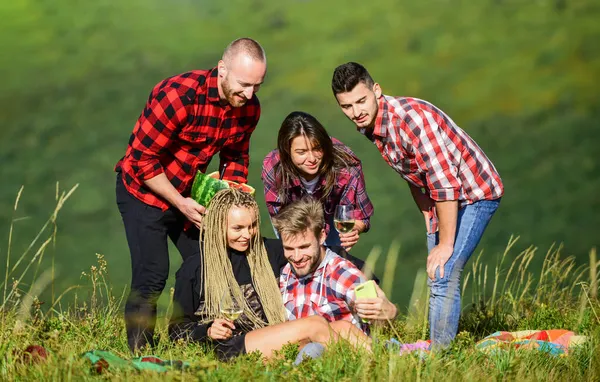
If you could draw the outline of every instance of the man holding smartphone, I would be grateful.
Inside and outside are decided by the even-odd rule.
[[[382,290],[376,285],[377,297],[357,299],[354,293],[355,288],[367,281],[366,276],[351,262],[334,251],[343,249],[336,247],[326,247],[324,243],[326,237],[323,207],[319,202],[311,198],[303,198],[283,208],[280,213],[273,218],[273,224],[282,239],[284,255],[288,263],[281,271],[280,284],[285,309],[288,320],[292,320],[313,315],[321,315],[331,322],[341,320],[350,321],[358,328],[367,333],[369,325],[361,321],[393,319],[397,313],[397,307],[389,301]]]

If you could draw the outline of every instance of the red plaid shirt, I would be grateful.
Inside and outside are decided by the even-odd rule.
[[[314,315],[319,315],[325,318],[330,322],[341,320],[351,321],[354,325],[367,333],[368,325],[363,324],[359,317],[351,311],[350,305],[354,298],[354,288],[367,280],[363,273],[348,260],[341,257],[334,252],[327,248],[325,257],[315,272],[301,278],[297,278],[289,263],[283,268],[280,277],[280,287],[287,319],[293,320]]]
[[[335,211],[335,207],[340,204],[353,205],[355,210],[355,219],[361,219],[365,225],[365,233],[370,228],[370,218],[375,210],[367,194],[361,164],[352,151],[339,140],[332,138],[332,143],[356,159],[358,165],[340,169],[333,187],[324,204],[325,218],[326,223],[329,222]],[[279,196],[280,187],[277,174],[280,161],[279,153],[277,149],[270,152],[264,159],[261,178],[264,186],[265,199],[270,216],[274,216],[284,207]],[[290,188],[287,188],[288,204],[299,199],[308,194],[300,179],[295,177]],[[324,191],[326,179],[321,177],[312,195],[317,199],[321,199]],[[327,233],[331,227],[327,225]]]
[[[168,78],[155,86],[151,93],[146,105],[133,130],[125,156],[115,165],[115,171],[122,171],[124,183],[128,191],[144,203],[166,210],[170,207],[168,203],[145,186],[144,181],[164,173],[176,189],[184,196],[188,196],[197,170],[204,172],[214,155],[219,151],[220,167],[227,163],[223,178],[242,183],[247,183],[250,137],[258,122],[260,115],[260,105],[256,95],[240,108],[221,104],[217,84],[217,68],[211,70],[196,70]]]
[[[494,200],[500,198],[504,191],[500,176],[492,163],[472,138],[460,128],[442,111],[426,101],[414,98],[383,96],[378,101],[379,109],[373,130],[360,129],[362,133],[376,145],[385,161],[406,180],[417,187],[425,189],[434,201],[458,200],[461,207],[481,200]],[[431,212],[433,221],[430,232],[436,232],[438,224],[435,210]]]

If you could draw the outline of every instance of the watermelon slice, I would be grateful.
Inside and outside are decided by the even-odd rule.
[[[254,196],[255,192],[254,188],[246,184],[243,184],[232,181],[219,179],[219,173],[215,171],[209,174],[205,174],[199,171],[198,171],[192,185],[191,197],[200,204],[208,208],[210,201],[219,190],[230,188],[234,188],[249,193]]]

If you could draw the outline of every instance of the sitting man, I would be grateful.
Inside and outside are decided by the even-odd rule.
[[[378,321],[392,319],[397,315],[397,308],[386,297],[383,291],[377,286],[378,298],[354,299],[354,288],[367,280],[364,274],[351,262],[340,256],[343,250],[339,247],[325,247],[324,243],[326,238],[324,213],[322,205],[312,198],[304,198],[285,207],[272,221],[282,240],[284,255],[288,263],[281,271],[280,284],[287,320],[294,320],[315,315],[322,316],[330,322],[344,320],[352,322],[356,326],[368,334],[368,324],[363,324],[359,318]]]
[[[202,224],[200,245],[196,255],[186,258],[176,275],[174,297],[174,308],[169,325],[169,335],[174,340],[187,340],[214,345],[218,359],[228,360],[245,353],[260,351],[264,357],[269,358],[286,343],[297,343],[301,347],[307,343],[319,343],[325,345],[339,337],[361,339],[360,343],[368,342],[368,338],[348,321],[327,322],[325,318],[316,315],[293,321],[287,321],[279,291],[278,278],[281,268],[287,263],[279,240],[264,239],[260,234],[260,226],[258,205],[251,195],[233,189],[226,189],[217,193],[211,201]],[[234,316],[224,317],[229,309],[223,307],[222,297],[225,293],[233,295],[238,303]]]

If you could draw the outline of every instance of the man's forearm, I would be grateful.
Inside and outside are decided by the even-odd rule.
[[[180,202],[184,199],[182,195],[178,192],[168,179],[164,173],[162,173],[152,178],[145,180],[144,183],[149,188],[156,194],[163,198],[170,204],[175,207],[179,209]]]
[[[452,246],[453,248],[457,225],[458,205],[458,201],[454,200],[455,201],[445,201],[435,202],[436,211],[439,223],[439,244]]]
[[[433,206],[433,202],[428,194],[422,192],[422,189],[410,183],[408,183],[412,196],[416,204],[420,211],[424,214],[428,213]]]
[[[420,211],[423,215],[425,221],[425,225],[428,233],[430,230],[430,226],[431,210],[434,206],[434,203],[428,194],[422,192],[421,188],[414,185],[409,182],[408,184],[413,198],[416,204]]]

